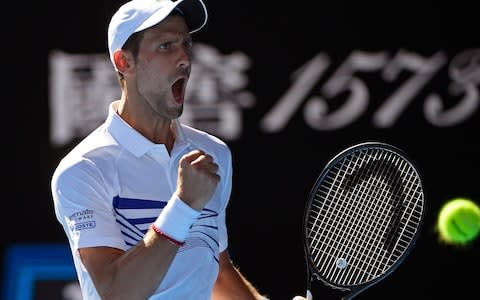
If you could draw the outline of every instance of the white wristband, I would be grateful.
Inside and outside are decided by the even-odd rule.
[[[190,207],[174,194],[172,196],[154,223],[154,226],[170,237],[178,241],[184,241],[188,235],[189,230],[191,226],[198,217],[202,213]]]

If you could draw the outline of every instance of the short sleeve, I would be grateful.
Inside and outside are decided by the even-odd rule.
[[[58,220],[62,225],[65,232],[69,240],[73,250],[85,247],[104,246],[125,249],[125,243],[115,219],[112,204],[113,195],[109,193],[102,174],[91,161],[84,159],[67,166],[62,164],[56,169],[52,178],[51,186],[54,204],[55,214]]]

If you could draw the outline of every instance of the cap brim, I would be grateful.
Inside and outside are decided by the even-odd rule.
[[[200,0],[183,0],[176,6],[181,10],[185,17],[187,25],[191,33],[195,32],[201,29],[206,24],[208,16],[206,7],[204,3]]]
[[[134,32],[138,32],[153,26],[164,20],[175,8],[179,9],[183,15],[190,32],[193,33],[201,29],[206,23],[208,17],[206,7],[204,3],[200,0],[179,0],[171,3],[173,4],[167,9],[160,9],[153,14],[140,25]]]

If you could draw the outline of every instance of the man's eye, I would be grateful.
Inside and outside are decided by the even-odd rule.
[[[171,47],[171,43],[169,42],[165,43],[163,43],[159,45],[159,48],[162,49],[169,49]]]

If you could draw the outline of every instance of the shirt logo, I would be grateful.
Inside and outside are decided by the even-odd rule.
[[[91,210],[87,209],[79,212],[77,212],[69,216],[69,226],[71,230],[77,231],[94,228],[96,227],[96,223],[93,216],[94,212]]]

